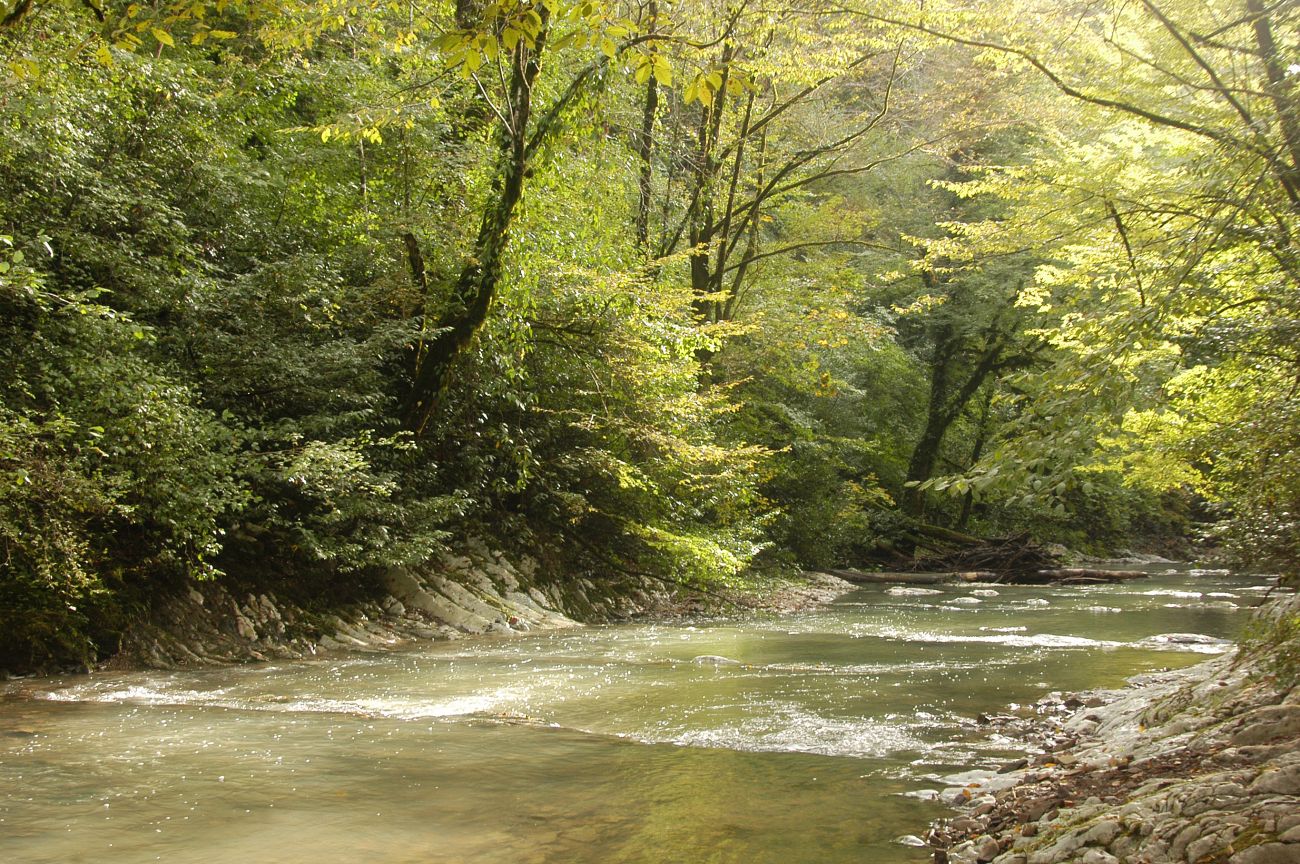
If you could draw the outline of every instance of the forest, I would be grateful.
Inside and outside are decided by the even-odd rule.
[[[471,535],[539,553],[551,573],[722,587],[802,569],[884,564],[915,552],[935,530],[985,537],[1027,536],[1090,553],[1213,547],[1229,560],[1295,579],[1300,536],[1300,7],[1289,0],[455,0],[112,0],[3,0],[0,28],[0,668],[51,667],[113,654],[121,634],[155,599],[202,579],[274,588],[306,605],[364,596],[387,568],[429,561]]]

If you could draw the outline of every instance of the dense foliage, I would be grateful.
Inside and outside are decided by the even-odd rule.
[[[429,561],[467,532],[560,550],[556,573],[715,583],[758,568],[858,564],[898,553],[920,520],[989,535],[1024,531],[1094,550],[1180,541],[1198,521],[1248,559],[1293,574],[1300,547],[1296,214],[1300,204],[1300,18],[1293,7],[1250,0],[1062,4],[1017,0],[1015,16],[998,3],[584,2],[513,0],[402,5],[328,0],[138,4],[17,0],[0,9],[0,538],[0,667],[24,667],[103,655],[150,599],[200,578],[273,585],[305,602],[366,594],[387,567]]]

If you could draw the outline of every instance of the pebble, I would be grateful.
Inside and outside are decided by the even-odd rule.
[[[927,842],[923,839],[915,835],[910,834],[897,837],[893,842],[900,845],[919,848],[928,846]]]
[[[951,829],[962,834],[968,834],[983,830],[985,823],[978,819],[971,816],[962,816],[951,820],[948,824]]]
[[[1000,852],[1000,845],[997,839],[988,835],[984,835],[976,841],[976,857],[978,862],[991,862],[997,857]]]
[[[978,864],[976,852],[973,841],[966,841],[947,851],[947,857],[950,864]]]

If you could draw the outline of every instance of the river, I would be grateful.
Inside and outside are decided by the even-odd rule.
[[[1135,673],[1191,664],[1223,649],[1267,588],[1258,580],[1196,570],[1106,586],[865,588],[814,612],[680,624],[632,624],[425,644],[407,649],[227,668],[30,679],[0,684],[0,862],[363,862],[368,864],[664,862],[762,864],[903,864],[928,860],[927,853],[892,842],[943,813],[932,797],[959,773],[993,765],[1023,751],[977,726],[976,715],[1034,701],[1049,691],[1118,685]],[[738,664],[698,662],[700,655],[722,655]],[[1168,633],[1214,637],[1191,642]]]

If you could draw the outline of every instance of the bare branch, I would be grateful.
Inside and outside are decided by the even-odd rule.
[[[514,136],[516,132],[511,123],[493,101],[481,81],[476,74],[472,74],[471,77],[478,89],[484,101],[509,135]]]
[[[1146,307],[1146,299],[1140,270],[1137,265],[1132,247],[1130,243],[1128,233],[1121,216],[1111,201],[1107,199],[1104,204],[1107,212],[1115,224],[1125,250],[1130,268],[1136,283],[1139,295],[1139,300],[1142,307]]]

